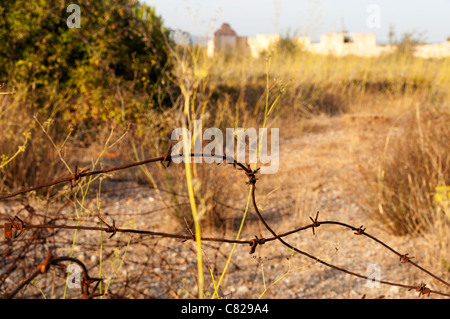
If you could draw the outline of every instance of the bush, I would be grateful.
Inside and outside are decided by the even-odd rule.
[[[59,115],[72,125],[92,119],[94,123],[112,118],[119,122],[134,119],[135,115],[146,108],[163,108],[168,104],[167,81],[166,75],[171,72],[172,67],[167,48],[170,32],[163,27],[161,18],[157,16],[151,7],[132,0],[88,0],[80,3],[81,19],[81,28],[69,28],[66,23],[71,12],[66,11],[68,3],[55,0],[46,1],[36,0],[27,1],[26,0],[3,1],[0,11],[0,78],[12,85],[26,84],[30,88],[28,97],[33,100],[30,111],[42,113],[45,117]],[[141,93],[142,99],[129,103],[125,106],[125,95]]]
[[[400,57],[405,56],[409,56],[407,57],[413,56],[416,46],[422,44],[424,41],[424,37],[422,33],[411,32],[408,32],[404,33],[401,39],[395,43],[396,47],[396,49],[395,54]]]
[[[136,134],[140,134],[156,114],[172,105],[170,97],[172,86],[170,80],[173,64],[168,47],[172,45],[171,32],[163,26],[161,18],[157,16],[153,8],[133,0],[88,0],[79,2],[81,21],[81,28],[68,28],[67,19],[73,13],[65,11],[70,2],[55,0],[16,0],[0,2],[0,84],[5,83],[3,91],[11,91],[16,88],[15,96],[0,95],[0,128],[4,133],[0,142],[0,154],[4,161],[14,155],[21,146],[21,151],[1,170],[0,189],[4,191],[44,182],[61,174],[64,168],[49,140],[32,116],[36,115],[40,122],[52,122],[50,134],[56,145],[78,146],[85,147],[96,140],[101,132],[119,126],[118,131],[124,131],[130,122],[139,127]],[[25,145],[21,133],[28,133],[31,137]],[[65,140],[71,131],[70,139]]]
[[[448,142],[450,138],[450,113],[448,108],[423,108],[405,117],[401,133],[391,137],[391,142],[380,167],[376,185],[377,194],[373,203],[373,211],[377,212],[377,217],[397,235],[401,235],[434,231],[443,223],[447,223],[445,213],[438,207],[433,199],[438,188],[450,185],[450,148]]]

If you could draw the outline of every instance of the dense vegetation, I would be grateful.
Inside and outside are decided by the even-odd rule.
[[[0,123],[3,132],[0,144],[0,152],[3,156],[2,163],[6,163],[20,146],[25,146],[7,171],[2,174],[3,187],[17,187],[45,180],[48,174],[56,174],[61,167],[61,163],[52,160],[54,153],[46,135],[51,136],[56,144],[62,146],[69,134],[77,141],[70,145],[90,145],[105,127],[116,126],[124,130],[131,123],[141,122],[152,112],[159,113],[173,104],[173,85],[170,79],[174,66],[169,54],[169,46],[173,45],[170,31],[163,26],[162,20],[151,7],[132,0],[88,0],[79,2],[81,28],[69,28],[68,21],[73,22],[73,11],[67,9],[70,2],[54,0],[11,1],[0,1],[0,82],[4,91],[16,91],[15,96],[5,96],[0,114]],[[45,124],[45,135],[40,124]],[[40,167],[45,162],[45,173]]]
[[[173,67],[169,59],[167,46],[171,43],[169,31],[163,27],[161,19],[152,8],[132,0],[88,0],[79,2],[81,28],[68,28],[67,21],[72,13],[66,10],[70,2],[53,0],[49,1],[35,0],[29,1],[17,0],[15,1],[2,1],[0,8],[0,78],[10,87],[14,86],[27,92],[26,97],[29,111],[63,119],[71,125],[83,124],[89,126],[102,121],[114,121],[121,122],[135,119],[135,114],[147,108],[165,108],[169,102],[166,88],[169,82],[167,78]],[[123,99],[129,95],[134,96],[133,101],[128,100],[125,108]]]

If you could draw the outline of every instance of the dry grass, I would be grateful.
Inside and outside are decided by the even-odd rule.
[[[422,236],[430,246],[430,255],[438,256],[444,269],[449,269],[449,260],[448,249],[450,242],[449,233],[450,221],[442,201],[436,201],[436,193],[450,184],[450,148],[448,142],[450,138],[450,118],[449,108],[444,106],[421,107],[417,106],[398,118],[384,135],[384,139],[378,139],[379,154],[375,155],[377,160],[369,174],[365,173],[366,191],[364,195],[364,210],[374,217],[392,233],[398,236],[407,235]]]
[[[270,85],[269,104],[280,98],[277,106],[266,125],[280,128],[281,146],[280,171],[274,176],[261,176],[258,185],[258,205],[269,223],[283,229],[291,229],[293,223],[303,225],[318,210],[339,220],[357,205],[382,228],[398,236],[422,237],[432,258],[438,256],[443,272],[450,271],[449,262],[450,230],[448,209],[435,200],[437,189],[450,185],[450,151],[448,141],[450,137],[449,88],[450,60],[423,60],[409,57],[389,56],[368,59],[352,57],[340,58],[317,56],[304,53],[294,56],[279,57],[274,53],[269,71]],[[194,64],[199,69],[191,74],[178,73],[178,82],[191,83],[190,120],[203,119],[203,127],[216,127],[223,130],[228,127],[262,127],[266,93],[267,60],[228,57],[228,62],[221,58],[209,66],[201,56]],[[24,151],[1,171],[0,180],[3,192],[44,182],[65,171],[54,148],[27,111],[27,98],[19,93],[14,97],[1,97],[0,124],[6,133],[0,141],[0,153],[10,157],[23,143],[22,132],[33,131],[33,139],[26,144]],[[193,169],[193,186],[203,234],[208,235],[220,232],[223,237],[234,236],[241,220],[248,188],[242,181],[242,175],[228,168],[210,169],[208,164],[197,164]],[[171,130],[183,124],[183,102],[162,113],[149,111],[131,128],[123,142],[113,147],[120,163],[142,159],[165,153]],[[124,178],[160,188],[158,200],[167,208],[172,222],[165,222],[177,231],[185,231],[186,222],[192,231],[194,223],[189,201],[184,168],[173,164],[168,171],[159,166],[136,169]],[[92,155],[100,152],[111,128],[96,133],[99,140],[85,144],[80,141],[85,132],[75,132],[66,140],[68,130],[57,130],[53,127],[49,133],[59,146],[64,142],[68,149],[79,150],[65,155],[72,166],[80,162],[80,155],[87,155],[87,145]],[[250,211],[245,230],[250,236],[264,230]],[[373,113],[383,120],[367,121]],[[125,133],[117,129],[113,140]],[[343,121],[341,115],[352,115],[349,120]],[[100,163],[108,165],[106,156]]]

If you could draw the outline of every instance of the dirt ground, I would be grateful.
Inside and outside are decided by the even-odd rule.
[[[394,236],[383,229],[381,225],[364,214],[360,205],[365,189],[360,170],[376,165],[376,154],[382,150],[388,127],[384,121],[335,117],[318,117],[280,131],[281,138],[280,147],[279,170],[275,175],[260,176],[256,186],[257,201],[263,215],[278,234],[309,224],[319,210],[319,221],[329,220],[342,222],[358,227],[363,225],[368,233],[380,239],[398,251],[415,257],[414,261],[444,277],[438,265],[434,265],[427,250],[429,244],[419,239]],[[195,242],[127,234],[118,234],[110,239],[103,235],[103,252],[100,256],[100,234],[96,232],[78,232],[72,255],[86,263],[92,277],[99,276],[101,260],[104,280],[103,292],[107,289],[106,298],[190,298],[197,295],[197,263]],[[277,240],[258,246],[254,254],[249,254],[249,246],[237,244],[219,289],[219,297],[228,298],[310,299],[317,298],[347,299],[352,298],[418,298],[418,292],[402,288],[366,281],[314,262],[314,260],[290,251]],[[288,236],[285,240],[299,249],[337,266],[360,274],[407,285],[419,285],[423,280],[430,288],[445,292],[445,286],[410,265],[401,263],[396,255],[368,238],[355,235],[351,230],[336,226],[322,225],[312,233],[311,229]],[[104,182],[101,205],[102,214],[108,223],[113,217],[117,226],[185,234],[186,230],[175,222],[159,198],[166,195],[122,177]],[[233,247],[231,243],[202,242],[206,296],[211,297],[214,291],[212,275],[217,286]],[[33,284],[26,287],[18,296],[30,298],[61,298],[64,290],[64,280],[59,270],[54,269],[44,276],[39,276]],[[39,247],[42,256],[49,247],[58,256],[71,254],[74,231],[61,231],[56,239],[43,242]],[[248,192],[245,175],[241,172],[230,177],[230,183],[237,183],[243,195],[233,200],[234,222],[238,224],[245,208]],[[255,236],[267,238],[272,236],[258,220],[251,204],[241,239],[251,239]],[[3,218],[17,214],[26,219],[22,203],[17,200],[0,203],[0,213]],[[5,293],[14,286],[20,276],[24,277],[34,266],[29,264],[25,271],[10,276],[0,289]],[[70,206],[61,205],[49,212],[70,217],[76,214]],[[205,236],[213,235],[235,239],[237,228],[229,227],[223,234],[214,234],[205,229]],[[95,211],[97,203],[95,194],[87,198],[86,208]],[[67,289],[68,297],[79,297],[79,290]],[[34,202],[34,210],[45,209],[45,202]],[[93,214],[85,218],[87,225],[97,221]],[[220,167],[216,169],[232,170],[231,166]],[[441,298],[431,293],[430,298]],[[27,232],[21,236],[32,236]],[[1,248],[8,246],[4,241]]]

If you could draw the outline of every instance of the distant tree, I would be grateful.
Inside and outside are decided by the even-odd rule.
[[[415,32],[408,32],[404,33],[401,39],[396,43],[397,51],[398,54],[402,54],[411,55],[414,53],[416,46],[422,44],[424,41],[423,35]]]
[[[389,26],[388,39],[388,43],[389,45],[393,45],[395,42],[395,31],[394,26],[390,24]]]
[[[388,39],[389,37],[389,45],[393,45],[396,47],[395,54],[402,55],[413,55],[414,52],[417,45],[419,45],[425,42],[424,32],[410,31],[412,32],[405,32],[399,40],[396,38],[396,34],[393,26],[391,24],[389,27]]]
[[[302,45],[295,40],[295,36],[296,36],[295,32],[291,32],[289,28],[280,38],[276,44],[275,49],[277,53],[285,56],[289,55],[293,55],[297,54],[303,50]]]

